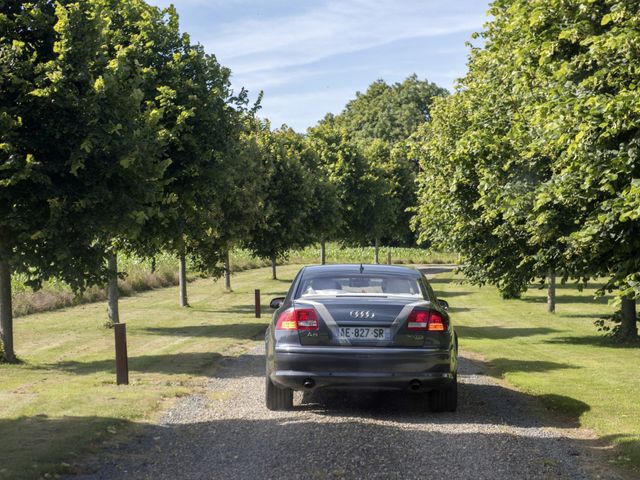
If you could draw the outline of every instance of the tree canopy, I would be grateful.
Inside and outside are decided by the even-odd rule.
[[[290,249],[305,246],[313,240],[310,213],[313,206],[314,180],[308,169],[308,165],[316,164],[309,157],[316,154],[310,149],[302,136],[286,126],[271,132],[269,122],[258,124],[253,132],[262,162],[262,172],[265,177],[264,209],[250,231],[248,239],[245,244],[256,256],[271,259],[274,279],[276,275],[275,267],[277,259],[285,257]]]
[[[427,80],[421,80],[414,74],[403,81],[390,85],[381,79],[372,83],[364,93],[357,92],[355,99],[348,102],[344,110],[339,116],[339,122],[344,126],[351,137],[358,140],[381,139],[391,143],[401,142],[408,138],[416,129],[431,118],[430,110],[435,98],[448,95],[448,91]]]
[[[0,172],[0,274],[0,309],[2,340],[5,359],[13,361],[10,275],[22,272],[35,287],[44,279],[54,276],[79,289],[114,278],[105,266],[105,258],[120,249],[146,253],[178,247],[185,236],[200,237],[204,228],[211,228],[213,197],[219,193],[232,156],[226,154],[240,132],[237,108],[245,104],[244,96],[231,97],[228,79],[230,73],[178,31],[177,16],[172,8],[163,11],[140,0],[90,0],[83,2],[40,0],[32,2],[1,2],[0,7],[0,109],[2,168]]]
[[[456,249],[465,256],[465,272],[477,283],[496,282],[507,296],[519,295],[531,281],[553,268],[567,278],[587,279],[602,276],[609,277],[604,290],[615,290],[624,303],[638,296],[638,203],[638,104],[637,75],[640,7],[637,2],[621,0],[542,1],[496,0],[489,9],[492,18],[483,34],[484,47],[472,49],[468,72],[452,97],[437,102],[432,112],[433,121],[416,135],[413,148],[421,157],[420,204],[414,221],[423,239],[435,239],[441,245]],[[636,337],[634,313],[623,336]]]

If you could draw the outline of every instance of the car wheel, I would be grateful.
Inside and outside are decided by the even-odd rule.
[[[291,410],[293,406],[293,390],[288,388],[283,388],[277,387],[266,375],[266,390],[265,394],[266,400],[266,406],[269,410],[278,411],[282,411]]]
[[[429,394],[429,405],[432,412],[455,412],[457,409],[457,375],[451,384],[445,388],[434,390]]]

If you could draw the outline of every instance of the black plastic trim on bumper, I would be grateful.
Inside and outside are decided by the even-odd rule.
[[[431,374],[427,375],[423,373],[396,375],[398,374],[380,374],[356,372],[342,372],[338,373],[324,372],[276,371],[270,375],[272,382],[282,387],[298,390],[311,390],[325,388],[329,389],[398,390],[426,391],[446,386],[453,381],[454,375],[450,373]],[[313,387],[305,389],[304,384],[309,379],[313,380]],[[411,383],[416,381],[420,382],[418,388],[412,388]]]
[[[317,347],[288,346],[276,348],[270,378],[276,385],[297,390],[307,390],[321,388],[352,389],[377,389],[425,391],[445,386],[453,381],[455,376],[451,369],[450,351],[445,349],[334,347]],[[313,387],[305,387],[304,382],[312,379]],[[419,382],[419,388],[415,388],[415,381]],[[414,389],[409,385],[414,381]]]

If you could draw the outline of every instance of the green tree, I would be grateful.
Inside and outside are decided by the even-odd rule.
[[[422,157],[421,200],[415,221],[424,238],[431,235],[463,252],[467,262],[466,271],[474,281],[496,283],[508,294],[521,292],[532,279],[554,272],[584,280],[596,276],[610,277],[604,290],[617,291],[622,303],[622,338],[637,338],[634,300],[637,295],[638,247],[635,180],[638,176],[638,129],[636,75],[639,7],[637,2],[617,0],[563,2],[497,0],[492,4],[482,49],[473,49],[468,73],[451,99],[441,102],[433,109],[433,123],[421,131],[414,148]]]
[[[161,123],[167,133],[167,143],[163,155],[169,163],[164,176],[163,200],[146,223],[143,236],[138,238],[134,247],[142,252],[162,249],[173,253],[179,258],[180,300],[182,306],[188,306],[186,276],[186,260],[189,256],[203,271],[212,271],[222,254],[219,249],[212,249],[211,238],[219,236],[222,198],[237,194],[228,190],[237,178],[236,171],[244,166],[236,162],[236,147],[242,126],[242,112],[246,105],[246,93],[243,89],[238,96],[233,96],[229,80],[230,71],[221,66],[213,55],[206,54],[201,45],[192,45],[188,35],[180,33],[176,10],[172,7],[163,11],[154,10],[153,29],[148,36],[153,49],[149,51],[149,64],[155,67],[145,87],[145,95],[153,105],[162,112]]]
[[[362,146],[350,139],[345,129],[336,124],[334,117],[328,116],[309,132],[309,140],[319,159],[319,164],[326,173],[330,183],[335,187],[342,220],[340,237],[352,243],[363,244],[371,242],[377,244],[385,231],[392,205],[388,191],[387,177],[384,168],[378,164],[376,155],[384,156],[386,143],[379,140],[373,142],[368,151],[374,161],[369,161]]]
[[[263,162],[262,154],[256,133],[260,128],[259,122],[254,118],[253,112],[245,112],[242,131],[233,149],[225,161],[231,168],[225,184],[220,186],[213,206],[209,207],[211,211],[216,213],[215,229],[211,229],[202,237],[196,264],[199,270],[217,276],[221,273],[218,263],[222,260],[225,288],[231,291],[231,270],[229,251],[249,238],[253,227],[262,220],[262,214],[265,204],[265,190],[268,183],[265,173],[266,166]],[[205,257],[202,252],[209,252],[210,258]]]
[[[592,2],[517,2],[518,14],[511,22],[522,26],[527,15],[534,19],[525,33],[528,47],[520,54],[520,58],[533,62],[529,73],[541,91],[538,101],[530,107],[533,128],[544,136],[534,145],[536,150],[553,156],[553,176],[538,189],[536,200],[536,222],[541,225],[547,218],[561,214],[572,223],[572,228],[561,237],[567,246],[565,256],[575,275],[584,280],[605,275],[609,279],[603,290],[616,291],[621,303],[621,324],[617,335],[623,340],[637,340],[637,321],[634,302],[640,293],[640,260],[637,254],[640,248],[640,225],[637,214],[637,180],[640,176],[639,146],[640,142],[640,95],[637,88],[637,66],[640,60],[640,4],[626,0],[603,0]],[[533,38],[538,42],[538,50],[534,49]]]
[[[420,80],[415,74],[410,76],[402,82],[391,85],[380,79],[372,83],[364,93],[357,92],[356,98],[348,103],[338,119],[339,123],[345,127],[351,138],[366,142],[371,139],[381,139],[393,144],[406,140],[419,126],[430,119],[430,111],[435,98],[448,95],[448,91],[427,80]]]
[[[372,83],[364,93],[357,92],[355,99],[349,102],[342,113],[335,118],[335,123],[346,130],[348,137],[360,147],[364,156],[370,153],[374,156],[368,159],[373,175],[382,179],[387,185],[381,201],[387,205],[377,205],[387,214],[386,229],[377,228],[376,239],[389,243],[415,245],[415,236],[409,227],[411,214],[407,212],[417,204],[415,179],[418,169],[417,161],[406,154],[411,151],[405,145],[409,137],[422,125],[431,119],[431,109],[436,99],[448,95],[448,91],[426,80],[420,80],[415,74],[401,82],[390,85],[380,79]],[[372,141],[378,142],[372,147]]]
[[[11,273],[25,273],[34,286],[51,275],[66,281],[78,290],[89,284],[101,282],[107,275],[104,259],[114,237],[135,236],[142,228],[148,207],[159,199],[166,162],[158,157],[163,143],[158,111],[145,107],[140,87],[146,71],[139,63],[146,6],[143,2],[118,2],[121,23],[114,21],[112,5],[105,1],[75,2],[42,2],[3,2],[0,6],[0,66],[2,89],[0,108],[2,165],[0,184],[1,207],[0,228],[0,277],[2,339],[5,360],[14,361],[10,292]]]
[[[269,123],[258,126],[254,132],[262,160],[266,184],[264,191],[264,206],[261,216],[251,230],[246,246],[258,257],[270,259],[272,266],[272,277],[276,279],[276,263],[278,259],[286,257],[288,251],[293,248],[306,246],[313,240],[311,234],[309,208],[314,179],[310,176],[307,168],[308,162],[301,158],[315,153],[305,146],[304,138],[286,126],[274,131],[270,131]]]
[[[547,172],[540,157],[521,155],[519,148],[527,140],[519,128],[523,117],[519,116],[524,100],[513,84],[508,72],[510,51],[494,51],[495,45],[489,37],[484,50],[473,50],[468,73],[460,82],[460,87],[453,96],[437,102],[432,111],[432,122],[417,133],[412,146],[415,156],[421,160],[419,206],[415,220],[422,241],[429,240],[441,247],[460,252],[464,258],[464,271],[468,278],[480,284],[487,282],[496,284],[506,298],[517,297],[526,289],[530,281],[542,273],[534,258],[540,247],[531,243],[527,228],[527,216],[534,202],[531,193]]]

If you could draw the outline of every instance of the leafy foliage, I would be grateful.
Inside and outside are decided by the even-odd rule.
[[[313,205],[314,181],[307,167],[316,163],[312,158],[316,153],[307,146],[304,138],[286,126],[274,131],[270,130],[269,122],[257,124],[253,133],[262,163],[262,172],[265,178],[264,209],[251,229],[246,245],[256,256],[274,260],[285,257],[289,249],[305,246],[312,241],[310,212]]]
[[[83,2],[40,0],[32,2],[1,2],[0,7],[0,111],[2,167],[0,171],[0,263],[25,276],[33,286],[50,277],[59,278],[77,290],[106,280],[105,256],[114,248],[150,254],[162,249],[183,249],[188,238],[201,238],[215,226],[214,198],[226,183],[231,155],[227,155],[239,135],[239,111],[246,102],[244,93],[232,98],[229,86],[229,72],[199,46],[191,45],[188,36],[179,34],[177,15],[172,8],[162,11],[139,0],[90,0]],[[10,332],[10,309],[3,307],[2,328]],[[0,279],[3,286],[11,279]]]
[[[485,47],[473,49],[467,73],[453,97],[439,102],[433,110],[433,122],[416,136],[414,147],[422,159],[420,206],[414,221],[423,238],[437,238],[440,244],[460,250],[467,262],[466,272],[474,281],[496,283],[506,295],[518,295],[531,279],[551,269],[582,280],[601,275],[610,277],[605,290],[617,289],[620,296],[638,296],[638,238],[638,144],[640,140],[637,80],[640,4],[626,0],[526,1],[496,0],[491,7],[492,20],[482,35]]]
[[[392,144],[403,141],[409,137],[420,125],[429,120],[431,116],[430,111],[435,98],[448,95],[448,91],[431,82],[419,80],[415,74],[410,76],[402,82],[391,85],[382,80],[378,80],[372,83],[364,93],[357,92],[355,99],[349,102],[339,117],[339,122],[347,131],[351,138],[365,142],[371,139],[382,139]]]

